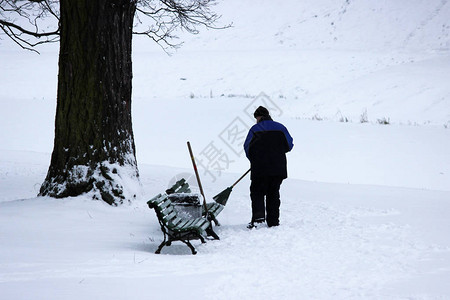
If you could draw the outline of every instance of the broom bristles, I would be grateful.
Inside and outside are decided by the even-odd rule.
[[[229,187],[228,188],[221,192],[215,196],[213,198],[214,201],[225,206],[227,202],[232,189],[233,188]]]

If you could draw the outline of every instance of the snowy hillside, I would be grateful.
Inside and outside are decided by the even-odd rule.
[[[275,5],[271,0],[248,1],[230,0],[219,3],[217,9],[223,15],[222,24],[233,24],[232,34],[222,37],[211,31],[196,38],[205,48],[219,50],[224,48],[237,50],[276,49],[318,49],[380,51],[392,50],[419,51],[450,51],[450,6],[447,0],[413,0],[406,3],[401,1],[341,0],[312,0],[300,1],[290,0],[280,1]],[[197,45],[190,47],[198,50]]]
[[[169,56],[148,40],[135,38],[133,52],[133,121],[142,188],[139,198],[130,205],[116,208],[82,197],[60,200],[35,197],[46,174],[53,145],[53,138],[57,72],[57,45],[43,46],[40,55],[22,51],[1,35],[0,45],[0,299],[11,299],[404,299],[450,299],[450,261],[450,95],[450,0],[384,1],[356,0],[257,1],[226,0],[215,7],[223,16],[219,25],[233,23],[227,30],[202,30],[198,37],[179,33],[185,45]],[[216,228],[221,240],[195,244],[199,254],[191,256],[188,248],[179,242],[164,249],[161,255],[153,254],[163,237],[154,213],[145,205],[148,199],[165,190],[174,179],[185,175],[196,188],[186,142],[190,141],[201,166],[200,173],[208,200],[235,181],[249,167],[238,137],[233,141],[228,134],[237,127],[244,132],[255,122],[249,115],[258,104],[268,105],[275,119],[285,124],[294,138],[294,150],[288,155],[289,177],[282,185],[281,227],[251,231],[244,228],[250,218],[249,179],[245,178],[233,191],[226,207],[219,218],[223,226]],[[211,160],[207,153],[213,149],[222,160]]]
[[[272,1],[229,1],[219,3],[217,10],[224,15],[220,25],[232,24],[233,28],[217,31],[205,31],[194,37],[181,34],[185,41],[184,47],[170,58],[157,51],[157,46],[150,45],[138,38],[135,42],[135,77],[145,78],[146,86],[135,86],[134,92],[137,98],[161,97],[211,97],[243,95],[257,96],[262,90],[271,97],[290,100],[289,113],[291,117],[339,120],[343,118],[356,123],[367,110],[368,120],[375,123],[381,118],[397,124],[430,124],[450,126],[450,86],[448,82],[450,39],[450,2],[437,0],[417,0],[406,3],[399,1],[330,1],[281,1],[274,5]],[[166,78],[163,83],[151,84],[162,76]]]

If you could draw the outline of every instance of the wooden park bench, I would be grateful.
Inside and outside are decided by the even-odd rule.
[[[215,239],[219,239],[218,235],[214,232],[211,222],[215,222],[216,226],[221,226],[216,217],[224,208],[226,201],[222,201],[214,199],[215,201],[202,206],[201,217],[191,218],[188,219],[180,217],[170,198],[182,194],[188,194],[192,192],[189,185],[183,177],[170,188],[166,190],[164,194],[159,194],[147,202],[148,206],[155,211],[160,225],[164,235],[164,240],[159,246],[155,253],[159,254],[164,246],[170,246],[173,241],[180,241],[186,244],[191,250],[193,254],[197,253],[194,247],[189,240],[199,240],[205,244],[205,238],[209,236]]]
[[[208,219],[202,217],[190,219],[184,219],[179,217],[167,193],[159,194],[147,202],[149,207],[155,210],[161,229],[164,235],[164,240],[159,246],[155,253],[159,254],[164,246],[170,246],[173,241],[180,241],[186,244],[191,250],[193,255],[198,252],[190,242],[190,240],[199,240],[203,243],[206,243],[205,239],[208,235],[218,239],[217,234],[213,231],[211,223]]]
[[[215,202],[206,203],[206,209],[204,205],[202,205],[202,216],[207,218],[209,221],[213,221],[216,225],[216,226],[220,226],[220,224],[218,220],[217,221],[217,217],[224,208],[224,205],[214,201]],[[191,193],[191,191],[189,185],[184,178],[183,178],[178,181],[170,188],[166,190],[166,194],[170,195],[172,194],[187,193]]]

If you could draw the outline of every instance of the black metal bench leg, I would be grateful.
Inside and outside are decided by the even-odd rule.
[[[166,240],[164,240],[159,246],[157,250],[156,249],[155,254],[160,254],[162,249],[165,245],[166,244]]]
[[[212,221],[214,222],[216,226],[221,226],[221,225],[215,216],[211,213],[207,213],[206,218],[209,219],[207,220],[211,222]]]
[[[200,238],[201,243],[206,243],[206,240],[202,237],[204,236],[198,235],[199,240]]]
[[[161,224],[161,228],[163,232],[164,236],[163,242],[160,244],[158,248],[155,252],[155,254],[160,254],[163,247],[167,244],[169,247],[171,241],[170,236],[168,239],[168,235],[164,229],[162,225]]]
[[[216,226],[221,226],[221,225],[218,220],[214,217],[213,218],[213,222],[214,222]]]
[[[196,255],[197,253],[196,249],[194,247],[189,241],[190,240],[180,240],[184,243],[190,248],[193,255]]]
[[[212,226],[211,224],[206,230],[205,230],[208,236],[212,236],[214,239],[219,240],[220,240],[219,236],[213,231]]]

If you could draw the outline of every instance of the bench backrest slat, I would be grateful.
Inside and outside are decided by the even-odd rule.
[[[191,191],[188,183],[185,183],[179,187],[176,191],[176,193],[191,193]]]
[[[191,191],[189,187],[189,185],[184,178],[183,178],[178,181],[170,188],[166,190],[167,195],[168,194],[177,193],[190,193]]]
[[[189,231],[202,232],[204,233],[207,227],[210,226],[210,222],[205,218],[187,219],[179,217],[176,210],[169,197],[165,192],[164,194],[160,194],[148,201],[147,203],[150,208],[154,209],[161,224],[163,226],[171,231],[178,232],[187,232]]]
[[[155,207],[164,201],[164,197],[160,194],[158,194],[158,195],[148,201],[147,203],[150,208],[154,208]]]
[[[174,209],[173,205],[170,205],[162,209],[158,209],[159,213],[163,216],[165,216],[169,214],[173,211],[174,211]]]
[[[162,211],[166,208],[171,205],[171,201],[166,197],[162,202],[158,204],[156,208],[161,211]]]

